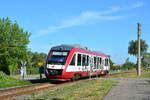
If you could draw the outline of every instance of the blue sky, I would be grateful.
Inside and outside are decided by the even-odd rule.
[[[90,0],[0,0],[0,17],[9,17],[12,21],[16,20],[19,25],[27,31],[31,33],[29,48],[33,51],[48,53],[49,49],[53,46],[63,44],[79,44],[87,47],[92,50],[101,51],[105,53],[109,54],[114,62],[120,64],[124,62],[128,56],[132,61],[136,61],[134,57],[128,54],[128,45],[129,41],[137,39],[137,22],[141,22],[141,35],[142,39],[146,40],[146,43],[150,46],[150,5],[149,7],[150,1],[148,0]],[[147,51],[150,52],[150,49]]]

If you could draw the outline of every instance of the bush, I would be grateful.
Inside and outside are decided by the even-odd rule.
[[[0,71],[0,88],[4,88],[8,87],[17,86],[29,84],[31,83],[28,81],[22,80],[18,80],[12,77],[11,77]]]
[[[13,64],[15,65],[9,65],[9,69],[10,75],[14,75],[18,73],[16,73],[17,69],[17,65]]]
[[[31,68],[27,68],[27,74],[39,74],[39,67],[29,67]]]
[[[129,62],[128,62],[126,63],[122,66],[123,71],[124,70],[130,70],[134,68],[136,68],[136,64]]]

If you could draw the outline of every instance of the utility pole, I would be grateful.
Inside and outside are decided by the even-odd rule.
[[[138,24],[138,57],[137,58],[138,62],[137,75],[140,76],[141,76],[141,49],[140,36],[141,32],[140,34],[140,25],[141,27],[140,23],[136,23]]]

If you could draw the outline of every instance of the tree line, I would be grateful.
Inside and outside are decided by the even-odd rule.
[[[23,62],[27,62],[27,68],[30,69],[33,67],[34,67],[38,66],[38,62],[44,62],[45,59],[47,55],[44,53],[32,52],[28,47],[29,41],[30,43],[29,38],[31,34],[30,32],[24,31],[24,29],[20,27],[16,21],[12,22],[9,18],[0,18],[0,71],[2,71],[6,73],[7,74],[13,74],[16,70],[20,68],[21,64],[21,60]]]
[[[148,43],[147,45],[146,41],[141,39],[140,42],[141,40],[141,61],[142,67],[150,67],[150,53],[147,52],[148,48]],[[137,63],[134,63],[129,60],[129,58],[127,58],[125,62],[125,63],[120,66],[116,65],[111,61],[110,60],[111,70],[129,70],[135,68],[137,68]],[[129,54],[134,56],[137,57],[138,53],[138,41],[136,40],[132,40],[129,42],[128,51]]]

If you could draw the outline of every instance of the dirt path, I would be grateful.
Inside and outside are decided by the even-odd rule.
[[[104,99],[105,100],[150,100],[150,78],[121,78],[123,79],[119,78],[107,78],[111,80],[116,80],[120,82],[116,87],[115,85]]]

